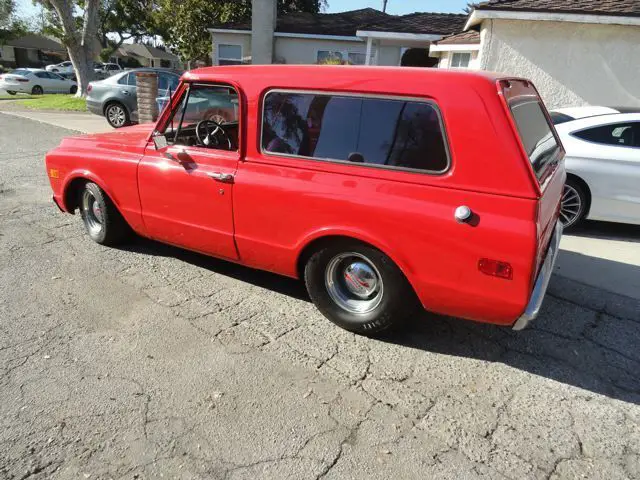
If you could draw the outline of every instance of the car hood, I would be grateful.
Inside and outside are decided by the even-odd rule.
[[[69,137],[63,140],[62,146],[77,146],[81,148],[87,148],[90,144],[92,148],[105,149],[111,149],[130,152],[137,151],[143,151],[154,128],[155,124],[141,124],[101,133],[86,134],[81,136]]]

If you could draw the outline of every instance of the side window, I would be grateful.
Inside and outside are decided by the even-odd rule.
[[[587,141],[605,145],[632,147],[640,147],[640,139],[638,133],[640,133],[640,122],[628,122],[608,125],[591,128],[573,133],[573,135]]]
[[[166,90],[171,89],[172,92],[175,91],[179,83],[179,78],[173,75],[166,74],[164,73],[160,73],[158,79],[158,89],[162,91]]]
[[[448,168],[448,157],[439,114],[434,105],[428,102],[319,94],[270,92],[265,96],[263,117],[262,150],[268,153],[293,155],[324,160],[335,160],[440,173]]]
[[[49,76],[47,72],[36,72],[35,75],[36,76],[39,78],[49,78]]]
[[[131,76],[135,77],[135,75],[133,74],[126,74],[119,78],[117,83],[121,85],[129,85],[130,79]]]
[[[238,131],[239,123],[238,119],[239,109],[238,94],[233,88],[225,86],[203,85],[191,85],[179,106],[173,113],[171,119],[163,132],[169,144],[184,145],[235,151],[238,149]]]

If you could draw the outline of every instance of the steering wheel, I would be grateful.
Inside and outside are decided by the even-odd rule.
[[[198,122],[196,126],[195,132],[198,142],[205,147],[218,147],[222,145],[222,142],[226,142],[229,150],[233,150],[231,139],[220,123],[210,119],[205,119]]]

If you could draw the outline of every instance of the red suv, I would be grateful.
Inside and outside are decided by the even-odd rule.
[[[553,267],[562,231],[558,216],[565,176],[563,148],[536,90],[530,81],[491,74],[416,69],[342,66],[216,66],[187,72],[158,123],[125,128],[115,132],[68,138],[45,157],[56,204],[67,213],[79,209],[90,237],[107,246],[124,240],[130,232],[234,262],[304,280],[312,301],[332,322],[357,333],[374,334],[400,323],[421,307],[434,312],[521,329],[538,314]],[[218,107],[221,99],[231,105],[221,116]]]

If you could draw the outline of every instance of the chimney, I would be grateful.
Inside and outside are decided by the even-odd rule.
[[[277,15],[277,0],[252,0],[252,27],[251,48],[252,64],[271,64],[273,61],[274,37]]]

